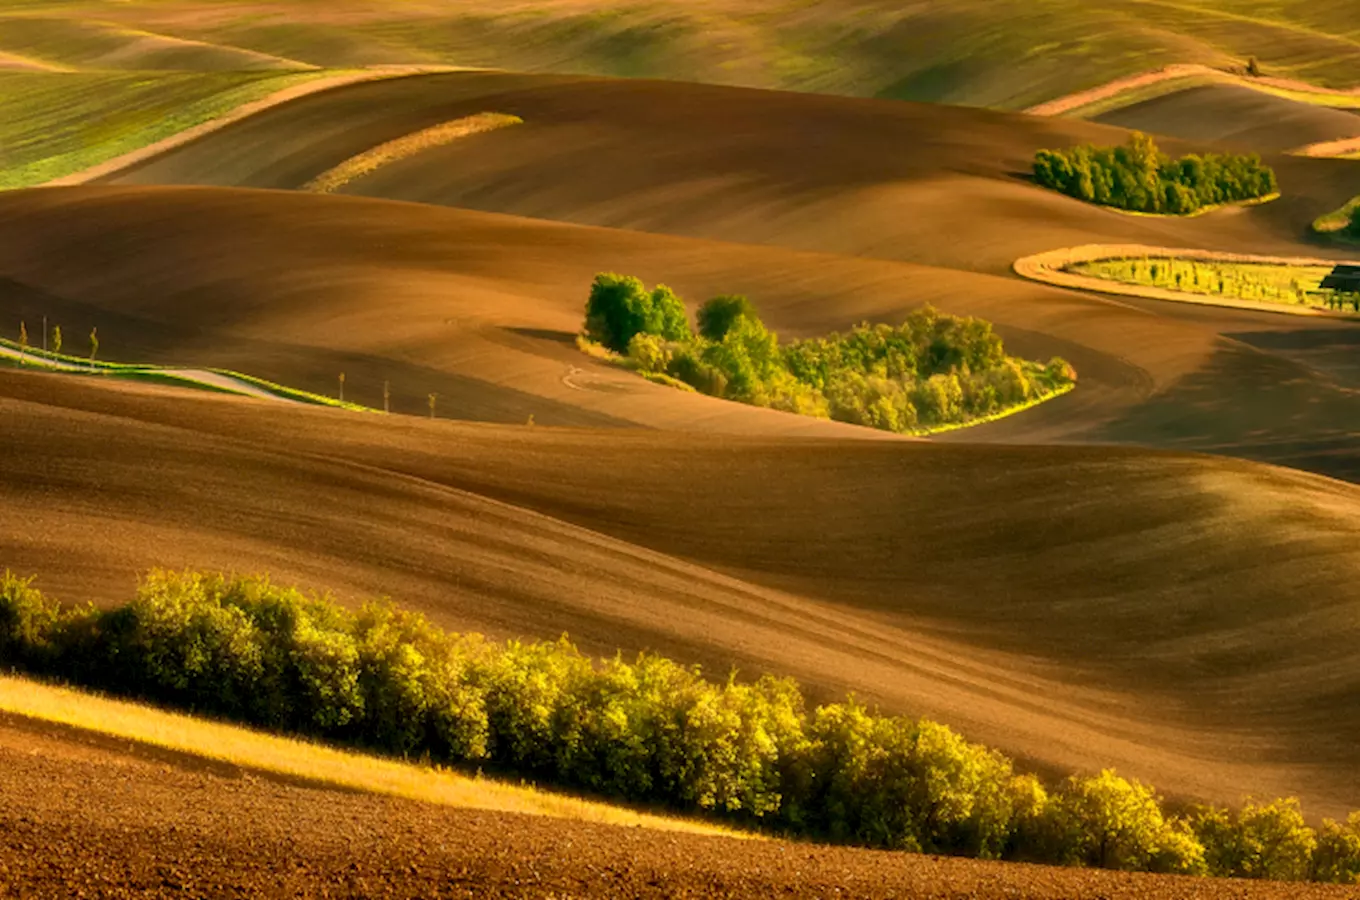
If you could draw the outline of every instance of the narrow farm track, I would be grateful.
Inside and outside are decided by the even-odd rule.
[[[185,382],[187,388],[197,384],[239,395],[259,399],[287,402],[295,402],[240,379],[209,370],[165,368],[158,368],[143,371]],[[116,373],[90,365],[46,358],[39,355],[0,345],[0,356],[46,370],[75,374],[110,374],[117,378]]]

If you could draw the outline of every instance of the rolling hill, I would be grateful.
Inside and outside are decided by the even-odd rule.
[[[1338,87],[1354,87],[1360,35],[1347,0],[1187,0],[1109,0],[1098,5],[1070,0],[966,0],[905,6],[832,1],[811,7],[794,3],[758,7],[722,0],[688,3],[583,3],[578,0],[523,0],[489,11],[479,3],[409,0],[397,8],[351,0],[322,4],[261,0],[245,7],[227,0],[131,1],[113,4],[76,0],[23,0],[6,17],[44,21],[43,29],[133,29],[164,40],[197,41],[220,48],[217,55],[249,54],[252,61],[280,60],[333,68],[389,63],[444,63],[531,71],[660,78],[1019,109],[1126,75],[1176,62],[1240,68],[1254,55],[1273,73]]]
[[[598,76],[581,43],[624,30],[631,74],[667,74],[692,37],[659,22],[695,16],[737,41],[778,34],[761,66],[824,25],[817,12],[772,23],[723,6],[598,13],[555,43],[543,36],[586,13],[565,2],[530,20],[527,5],[488,16],[414,4],[397,28],[384,11],[324,9],[304,21],[266,0],[250,22],[213,0],[165,5],[132,1],[100,14],[123,27],[315,65],[449,60],[474,42],[490,60],[515,37],[516,65],[578,70],[567,74],[447,73],[338,88],[281,105],[87,185],[0,193],[0,329],[47,320],[78,336],[98,326],[103,358],[238,371],[323,394],[345,376],[346,399],[377,408],[391,387],[392,417],[0,368],[0,504],[23,513],[0,527],[0,562],[66,600],[114,601],[151,565],[264,572],[351,603],[386,594],[452,628],[534,638],[569,634],[591,652],[654,650],[709,671],[794,675],[818,701],[852,692],[885,709],[936,718],[1050,776],[1113,766],[1183,800],[1297,795],[1314,818],[1360,808],[1356,706],[1360,693],[1360,324],[1085,294],[1026,282],[1010,273],[1016,257],[1081,243],[1132,243],[1345,258],[1309,242],[1311,219],[1360,192],[1360,168],[1344,161],[1271,156],[1286,194],[1279,202],[1186,220],[1128,216],[1040,190],[1024,174],[1037,148],[1124,138],[1114,125],[909,102]],[[742,291],[785,338],[898,319],[921,303],[993,321],[1013,354],[1070,359],[1081,375],[1075,392],[1004,421],[919,441],[674,390],[593,361],[573,345],[591,276],[604,269],[668,283],[690,302]],[[922,8],[869,10],[859,17],[894,60],[918,41],[966,55],[922,71],[838,70],[834,80],[759,74],[780,85],[1020,105],[1095,76],[1051,47],[1007,68],[992,62],[1044,30],[1067,40],[1092,23],[1057,1],[1025,8],[1005,34],[978,26],[996,5],[960,2],[926,24]],[[1173,48],[1223,61],[1236,46],[1271,43],[1272,63],[1326,81],[1356,43],[1330,4],[1170,3],[1108,3],[1124,57],[1073,46],[1108,78]],[[482,111],[520,116],[524,123],[417,152],[321,196],[301,189],[319,174],[384,143]],[[323,799],[253,794],[214,801],[193,827],[237,859],[221,820],[258,824],[292,801],[321,816]],[[55,847],[88,838],[98,848],[128,817],[111,811],[82,833],[58,824],[82,805],[61,793],[24,834]],[[0,724],[0,757],[40,747],[95,782],[110,758]],[[694,878],[736,896],[791,882],[763,851],[725,850],[713,866],[757,865],[767,880],[731,885],[701,867]],[[882,864],[826,855],[804,888]],[[470,816],[464,849],[503,839],[509,824]],[[1064,886],[1035,877],[1034,896],[1118,893],[1108,882]],[[27,0],[22,15],[81,19],[86,6]],[[533,832],[533,841],[609,842],[566,827]],[[11,794],[47,771],[37,763],[4,769]],[[353,800],[357,834],[379,834],[370,800]],[[693,65],[712,72],[729,46],[709,38]],[[520,877],[516,863],[482,865],[467,878]],[[427,813],[402,807],[405,854]],[[158,794],[143,824],[176,815],[174,799]],[[1177,152],[1231,136],[1186,134]],[[333,859],[335,845],[314,845],[308,863]],[[973,886],[961,869],[948,890]]]

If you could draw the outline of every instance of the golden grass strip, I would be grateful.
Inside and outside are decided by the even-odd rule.
[[[339,72],[329,75],[318,70],[316,79],[295,84],[255,101],[243,105],[226,114],[164,139],[78,172],[46,182],[44,186],[64,186],[84,184],[119,173],[256,114],[315,93],[371,81],[463,70],[453,66],[397,66],[393,65]]]
[[[1343,90],[1329,89],[1301,81],[1267,76],[1250,77],[1200,64],[1175,64],[1119,78],[1093,88],[1060,97],[1024,110],[1031,115],[1089,118],[1130,105],[1189,88],[1209,84],[1226,84],[1243,87],[1298,102],[1337,108],[1360,108],[1360,89]]]
[[[1313,158],[1353,158],[1360,153],[1360,136],[1344,139],[1314,143],[1289,151],[1289,154]]]
[[[446,145],[464,137],[523,123],[518,116],[485,112],[454,120],[401,137],[374,147],[343,162],[313,179],[303,186],[303,190],[319,193],[332,193],[347,184],[382,167],[410,157],[427,150]]]
[[[449,771],[341,750],[202,719],[13,676],[0,676],[0,711],[30,719],[72,727],[240,767],[343,788],[463,808],[538,815],[613,825],[747,838],[754,836],[702,822],[642,813],[627,808]]]
[[[1012,267],[1020,277],[1050,285],[1109,294],[1293,315],[1355,318],[1344,313],[1318,308],[1199,294],[1115,281],[1068,271],[1071,265],[1106,260],[1152,257],[1199,260],[1211,262],[1292,266],[1335,266],[1338,260],[1303,257],[1278,257],[1228,253],[1189,248],[1173,248],[1134,244],[1089,244],[1043,252],[1016,260]]]
[[[1323,215],[1314,220],[1311,226],[1314,232],[1321,234],[1334,234],[1347,228],[1350,224],[1354,211],[1360,207],[1360,195],[1353,198],[1341,207]]]

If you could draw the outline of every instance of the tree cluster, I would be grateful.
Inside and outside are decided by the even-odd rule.
[[[1256,155],[1216,154],[1190,155],[1174,160],[1160,151],[1152,138],[1136,131],[1125,145],[1110,148],[1082,145],[1066,150],[1039,150],[1032,165],[1036,183],[1088,202],[1137,212],[1188,215],[1206,207],[1269,196],[1279,189],[1274,171]]]
[[[103,690],[256,725],[445,764],[479,765],[565,787],[722,818],[769,831],[886,848],[1136,870],[1354,882],[1360,877],[1360,813],[1316,831],[1306,826],[1294,800],[1248,805],[1236,813],[1209,807],[1174,817],[1149,787],[1107,771],[1091,777],[1073,776],[1050,791],[1034,776],[1015,773],[1011,760],[932,722],[876,714],[853,701],[807,709],[796,683],[766,676],[753,683],[706,681],[698,670],[655,655],[592,661],[567,642],[495,644],[478,637],[445,633],[420,616],[381,602],[355,612],[261,579],[153,571],[127,604],[110,609],[61,606],[7,572],[0,581],[0,665]]]
[[[585,337],[625,355],[632,366],[644,374],[678,380],[701,392],[746,403],[900,432],[911,432],[967,423],[1046,396],[1074,384],[1076,372],[1058,357],[1043,365],[1006,356],[1001,340],[986,321],[941,314],[928,305],[912,312],[900,326],[862,324],[847,332],[781,345],[745,296],[716,296],[698,308],[698,334],[690,330],[682,300],[663,284],[649,292],[637,278],[607,273],[596,276],[586,308]]]

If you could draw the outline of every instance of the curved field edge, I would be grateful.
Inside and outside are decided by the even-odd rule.
[[[483,112],[442,123],[386,142],[354,156],[317,176],[302,186],[302,190],[318,193],[332,193],[353,181],[386,166],[428,150],[444,146],[458,139],[523,123],[520,117],[501,113]]]
[[[99,375],[141,381],[149,381],[177,386],[237,395],[332,407],[354,411],[375,412],[368,407],[278,384],[254,376],[219,368],[189,368],[170,366],[127,364],[80,358],[20,345],[8,339],[0,339],[0,359],[21,366],[28,366],[58,373],[84,375]]]
[[[1135,244],[1121,245],[1090,244],[1048,251],[1017,259],[1012,267],[1016,274],[1026,279],[1054,286],[1115,295],[1301,316],[1319,316],[1349,319],[1354,316],[1323,309],[1205,295],[1121,282],[1065,271],[1071,265],[1110,259],[1147,257],[1191,259],[1209,262],[1246,263],[1292,266],[1335,266],[1336,260],[1302,257],[1280,257],[1227,253],[1189,248],[1174,248]]]
[[[312,783],[462,808],[546,816],[622,826],[756,839],[760,837],[717,825],[640,812],[620,806],[545,791],[528,786],[334,748],[119,699],[12,675],[0,675],[0,712],[32,720],[59,725],[211,761]]]
[[[1191,88],[1207,85],[1231,85],[1298,102],[1342,109],[1360,109],[1360,88],[1344,91],[1324,87],[1301,81],[1266,76],[1252,77],[1200,64],[1175,64],[1118,78],[1104,84],[1050,100],[1025,109],[1025,114],[1051,117],[1090,118],[1142,102]]]
[[[107,178],[262,112],[317,93],[368,82],[460,70],[452,66],[397,66],[393,65],[341,72],[330,71],[278,74],[270,82],[287,81],[289,85],[260,97],[258,90],[245,93],[231,92],[213,97],[215,103],[206,104],[187,127],[178,127],[171,133],[139,136],[142,145],[98,161],[83,160],[83,167],[38,181],[12,184],[0,181],[0,187],[53,186],[80,185]]]
[[[1356,196],[1339,208],[1323,215],[1314,220],[1311,226],[1313,231],[1319,234],[1340,237],[1336,233],[1345,229],[1350,225],[1353,215],[1360,207],[1360,196]]]

